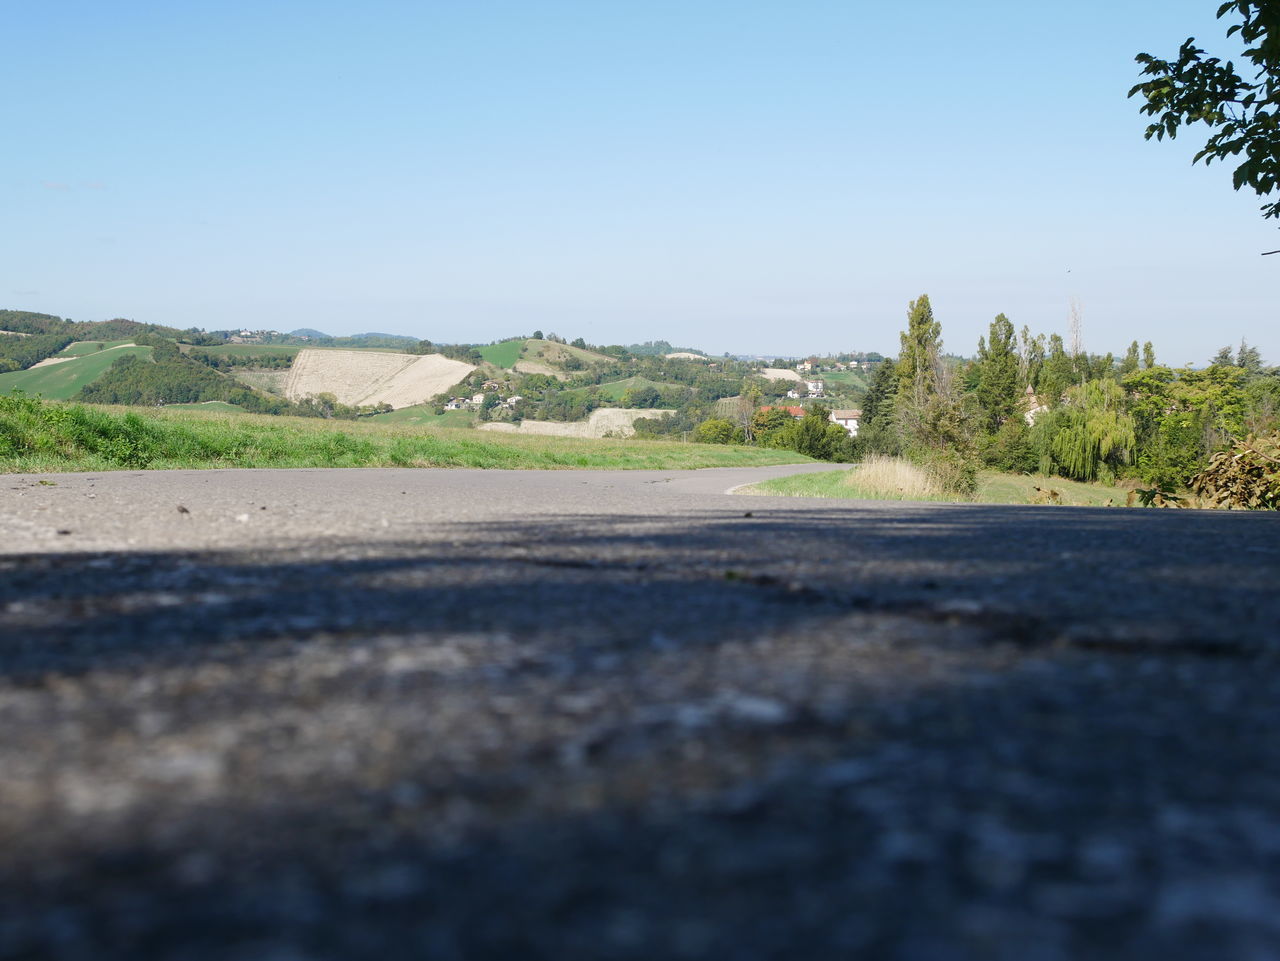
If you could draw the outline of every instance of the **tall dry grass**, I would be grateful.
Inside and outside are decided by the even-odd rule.
[[[949,496],[943,484],[923,468],[901,458],[871,454],[841,478],[842,485],[869,499],[924,500],[945,499]]]

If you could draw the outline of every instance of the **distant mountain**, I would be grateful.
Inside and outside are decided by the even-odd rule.
[[[317,339],[331,339],[331,335],[312,328],[301,328],[289,332],[289,336],[293,337]]]

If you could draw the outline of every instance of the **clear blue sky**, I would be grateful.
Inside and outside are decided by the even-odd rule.
[[[1080,301],[1085,347],[1100,353],[1150,338],[1162,362],[1205,362],[1219,346],[1246,338],[1280,363],[1280,254],[1280,231],[1258,214],[1259,198],[1230,190],[1229,168],[1191,167],[1196,138],[1147,144],[1135,101],[1126,100],[1140,49],[1171,56],[1186,36],[1229,50],[1211,0],[871,4],[860,0],[442,0],[146,2],[44,0],[6,8],[0,165],[0,305],[92,320],[121,316],[185,327],[316,327],[336,334],[378,329],[444,341],[483,341],[540,329],[604,344],[659,338],[712,351],[800,353],[863,349],[894,353],[908,300],[929,292],[949,350],[969,354],[997,311],[1037,331],[1066,333],[1070,298]]]

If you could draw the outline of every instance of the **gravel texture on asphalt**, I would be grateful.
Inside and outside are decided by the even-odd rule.
[[[725,489],[798,468],[688,472],[224,471],[0,476],[0,958],[166,961],[354,959],[900,959],[908,961],[1111,959],[1275,959],[1280,947],[1280,515],[835,501],[726,496]]]

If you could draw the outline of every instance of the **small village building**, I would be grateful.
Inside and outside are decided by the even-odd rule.
[[[862,417],[862,411],[858,409],[839,409],[831,411],[830,420],[844,428],[849,435],[854,437],[858,435],[859,424]]]

